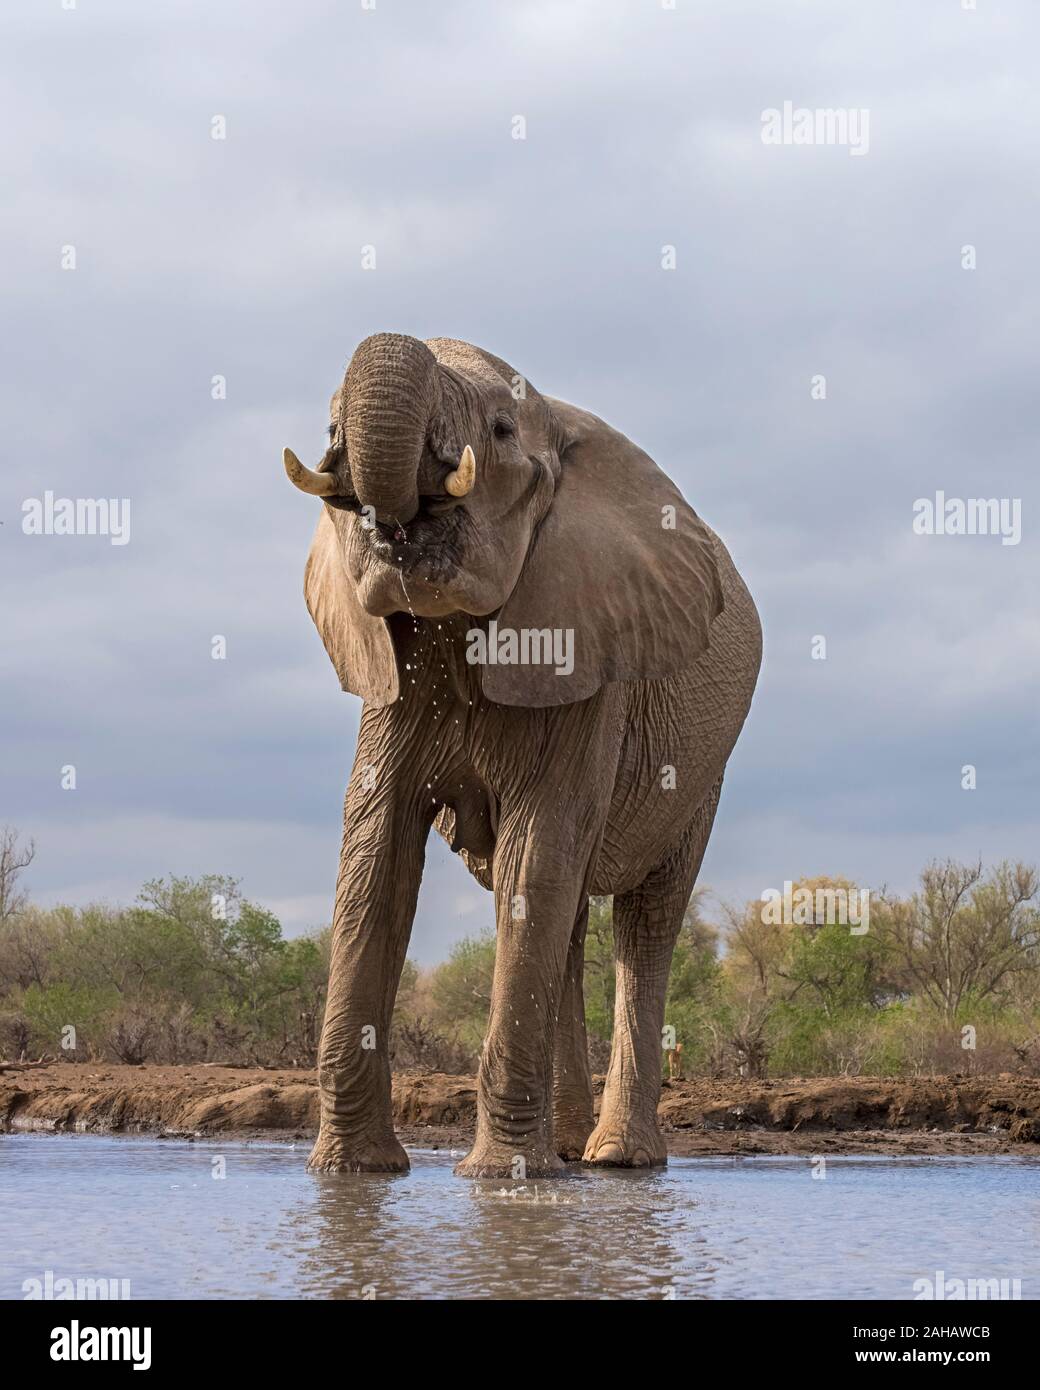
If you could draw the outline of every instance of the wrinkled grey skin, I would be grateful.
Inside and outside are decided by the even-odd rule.
[[[490,1019],[480,1067],[477,1132],[472,1150],[455,1171],[468,1176],[547,1176],[579,1157],[592,1164],[645,1167],[666,1162],[657,1120],[665,994],[671,954],[714,819],[724,768],[747,714],[760,665],[761,637],[755,606],[724,548],[645,453],[594,416],[541,395],[502,361],[465,343],[380,334],[359,345],[332,405],[331,444],[317,471],[334,476],[336,493],[324,502],[305,577],[308,606],[343,685],[366,700],[345,807],[328,1000],[320,1053],[321,1131],[309,1162],[320,1171],[397,1171],[409,1164],[393,1130],[387,1045],[393,1004],[409,940],[429,829],[434,824],[496,900],[497,954]],[[617,991],[612,1055],[598,1125],[593,1120],[582,989],[584,933],[591,894],[614,894]],[[574,668],[561,675],[558,663],[470,664],[468,635],[495,617],[501,629],[571,632]],[[476,483],[461,499],[444,490],[468,443],[476,456]]]

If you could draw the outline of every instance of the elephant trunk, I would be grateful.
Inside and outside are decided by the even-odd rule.
[[[439,371],[436,360],[425,344],[410,336],[380,333],[366,339],[357,347],[347,371],[342,395],[348,460],[353,487],[361,505],[374,507],[378,520],[406,526],[419,508],[418,471],[428,434],[442,407]]]

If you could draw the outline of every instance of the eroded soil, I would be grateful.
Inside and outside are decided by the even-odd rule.
[[[1040,1080],[1004,1075],[983,1077],[939,1077],[902,1080],[851,1078],[663,1082],[659,1113],[670,1153],[677,1155],[719,1155],[805,1153],[946,1154],[1037,1153],[1040,1142]],[[174,1067],[60,1063],[34,1071],[0,1072],[0,1131],[33,1130],[149,1133],[169,1136],[304,1139],[315,1135],[319,1116],[315,1073],[203,1066]],[[473,1133],[477,1084],[471,1077],[413,1073],[396,1076],[392,1085],[395,1120],[402,1142],[429,1147],[466,1149]]]

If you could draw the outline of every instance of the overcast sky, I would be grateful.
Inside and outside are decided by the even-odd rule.
[[[279,459],[286,442],[311,463],[321,454],[330,396],[356,343],[377,330],[467,339],[507,359],[539,388],[599,413],[651,453],[731,548],[763,615],[766,659],[751,716],[732,761],[701,881],[731,900],[816,872],[907,890],[931,856],[1039,859],[1037,453],[1039,9],[1034,0],[861,0],[674,0],[479,0],[295,0],[295,4],[23,0],[5,6],[0,113],[5,140],[0,256],[5,281],[0,563],[2,590],[0,816],[39,842],[27,885],[41,902],[128,901],[151,875],[232,873],[293,932],[328,921],[359,702],[341,691],[302,602],[302,571],[318,505],[288,486]],[[492,919],[491,902],[433,835],[411,954],[426,963]],[[950,497],[1021,498],[1021,538],[914,535],[913,502],[942,490]],[[54,496],[131,498],[131,540],[23,533],[23,502]],[[762,111],[784,105],[868,111],[869,147],[764,144]],[[961,790],[962,765],[977,766],[977,790]],[[227,638],[227,660],[211,659],[213,636]],[[77,788],[62,790],[61,767],[73,764]]]

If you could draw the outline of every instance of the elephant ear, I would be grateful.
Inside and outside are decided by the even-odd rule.
[[[539,707],[583,701],[607,682],[666,678],[691,666],[708,646],[711,623],[724,606],[712,535],[673,484],[646,454],[598,418],[565,403],[549,400],[550,407],[564,436],[560,449],[560,475],[553,502],[538,529],[517,584],[498,616],[498,632],[553,629],[561,646],[554,650],[555,664],[485,664],[482,675],[484,694],[497,704]],[[574,668],[566,674],[568,633]],[[545,650],[532,640],[527,652],[535,657]]]
[[[305,569],[304,591],[308,609],[339,678],[342,689],[377,707],[393,703],[399,696],[398,671],[392,642],[385,620],[367,613],[361,606],[342,561],[339,536],[328,510],[323,507]]]

